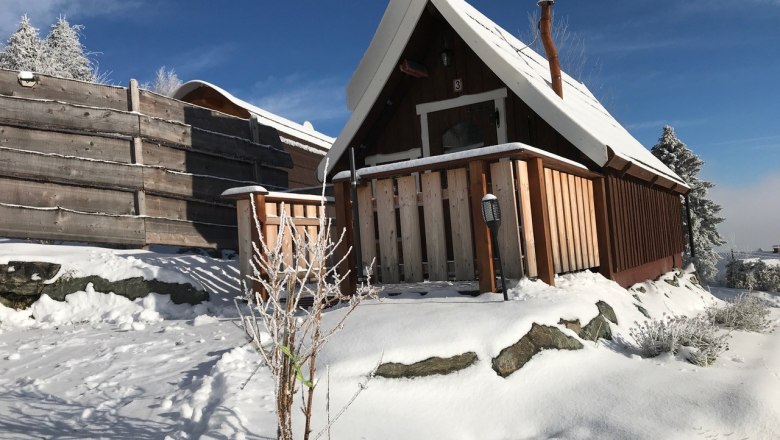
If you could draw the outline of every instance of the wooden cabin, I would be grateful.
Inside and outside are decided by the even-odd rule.
[[[680,265],[683,240],[680,196],[690,191],[686,183],[645,148],[609,114],[584,84],[563,73],[563,98],[552,91],[548,61],[463,0],[391,0],[377,30],[346,91],[351,116],[327,154],[329,169],[320,161],[318,176],[334,181],[338,223],[360,238],[362,265],[376,259],[375,273],[382,283],[440,280],[479,279],[481,291],[494,290],[494,250],[480,213],[479,202],[484,193],[495,192],[505,213],[498,244],[508,276],[532,276],[553,284],[555,275],[580,270],[597,270],[624,286],[655,277]],[[353,199],[348,182],[349,154],[354,149],[359,179],[357,198]],[[358,203],[357,230],[353,230],[352,203]]]
[[[316,168],[329,149],[335,139],[316,131],[310,123],[300,124],[274,114],[240,99],[219,87],[204,81],[194,80],[184,84],[175,92],[174,97],[179,100],[218,111],[244,119],[255,119],[263,126],[272,128],[277,131],[283,147],[291,156],[293,163],[293,169],[286,170],[288,179],[287,185],[281,185],[275,189],[296,189],[312,187],[319,187],[320,183],[316,176]]]

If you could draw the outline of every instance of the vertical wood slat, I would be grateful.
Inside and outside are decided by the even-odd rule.
[[[137,133],[133,135],[132,144],[132,164],[143,164],[143,145],[140,128],[140,118],[137,129]],[[128,101],[129,105],[129,111],[134,112],[140,112],[140,93],[138,81],[132,78],[129,83],[128,91],[129,97]],[[135,192],[136,204],[136,215],[147,215],[145,195],[145,190],[140,190]]]
[[[469,163],[469,187],[470,203],[472,218],[472,228],[479,275],[479,288],[480,292],[496,292],[495,274],[490,234],[489,230],[482,220],[481,207],[481,199],[488,192],[487,181],[488,168],[487,163],[483,160],[476,160]]]
[[[392,179],[381,179],[376,182],[376,192],[380,257],[380,262],[382,278],[382,283],[388,284],[400,282],[399,262],[395,208],[395,199]]]
[[[301,219],[305,218],[305,209],[304,205],[297,203],[289,205],[292,212],[292,219],[294,223],[297,219]],[[295,230],[295,239],[299,241],[299,246],[305,246],[306,227],[296,225]],[[306,262],[301,261],[297,263],[300,265]]]
[[[517,207],[515,188],[515,179],[512,161],[502,161],[490,164],[491,178],[493,193],[497,198],[501,208],[502,224],[498,232],[498,248],[501,256],[506,278],[518,279],[522,278],[524,274],[519,230],[520,220]]]
[[[423,281],[422,257],[421,248],[421,236],[418,205],[417,200],[417,181],[416,176],[410,175],[397,178],[400,218],[402,251],[403,259],[404,278],[405,282],[419,282]]]
[[[308,250],[308,254],[310,261],[314,261],[315,256],[314,247],[315,247],[319,231],[319,226],[306,226],[305,229],[308,236],[307,245]],[[311,219],[318,219],[317,211],[317,206],[313,205],[305,205],[305,217]]]
[[[530,192],[528,177],[528,163],[524,161],[516,161],[518,180],[518,188],[521,205],[520,210],[523,238],[525,245],[525,254],[528,274],[529,278],[538,276],[537,260],[536,255],[536,246],[534,234],[533,216],[531,211]]]
[[[579,219],[579,231],[580,245],[583,263],[581,269],[591,268],[591,260],[588,249],[588,238],[586,225],[585,204],[583,186],[583,179],[579,177],[575,177],[577,192],[577,200]]]
[[[612,279],[614,275],[612,244],[615,228],[613,218],[610,214],[610,204],[608,204],[606,186],[606,178],[600,178],[593,181],[594,217],[596,229],[598,249],[598,256],[601,274],[608,279]]]
[[[576,261],[576,270],[580,270],[584,268],[580,242],[580,234],[579,209],[577,201],[577,188],[575,176],[570,174],[566,174],[569,184],[569,200],[571,212],[573,235],[572,241],[574,246],[574,250]]]
[[[376,235],[374,217],[372,185],[370,183],[361,185],[357,188],[359,224],[359,229],[361,244],[361,255],[363,267],[366,268],[373,264],[377,264],[376,257]]]
[[[278,237],[279,227],[278,225],[271,225],[265,224],[263,228],[262,227],[265,237],[266,245],[271,249],[275,248],[277,244]],[[277,207],[277,203],[264,203],[266,212],[266,219],[278,219]]]
[[[256,243],[261,252],[257,257],[261,259],[265,259],[260,242],[260,235],[265,231],[265,227],[267,220],[268,211],[265,200],[265,195],[261,194],[253,194],[249,196],[254,198],[254,212],[252,212],[252,204],[249,200],[247,202],[251,216],[247,217],[250,231],[251,242],[246,252],[240,251],[240,258],[247,260],[247,273],[255,275],[252,270],[250,261],[252,261],[254,256],[254,251],[251,243]],[[263,299],[267,299],[268,294],[259,281],[243,279],[251,286],[252,291],[260,294]],[[261,267],[255,267],[260,271]],[[267,247],[269,242],[266,242]]]
[[[547,202],[550,226],[551,234],[551,243],[553,254],[554,269],[556,273],[562,273],[561,256],[560,250],[559,235],[557,212],[555,204],[555,193],[553,181],[553,175],[552,170],[545,168],[545,183],[547,194]]]
[[[571,271],[577,270],[577,263],[576,254],[574,248],[573,219],[570,199],[570,189],[568,183],[568,176],[564,173],[559,173],[560,180],[562,191],[562,200],[565,225],[566,248],[568,253],[569,269]]]
[[[448,199],[450,211],[451,228],[455,273],[455,280],[474,280],[475,276],[474,258],[472,240],[471,212],[469,202],[467,173],[466,169],[460,168],[447,171],[448,193]]]
[[[430,281],[448,281],[448,267],[445,231],[441,181],[441,174],[437,171],[421,174],[421,184],[423,203],[428,270],[428,276]]]
[[[556,214],[558,233],[558,240],[560,252],[561,266],[561,272],[569,272],[571,268],[568,249],[566,229],[566,215],[564,209],[564,200],[561,175],[559,171],[553,171],[552,176],[554,192],[555,192],[554,197],[556,208]]]
[[[529,186],[531,197],[531,207],[533,218],[536,247],[537,265],[540,279],[551,286],[555,286],[555,276],[551,244],[551,235],[547,205],[546,186],[544,180],[544,170],[542,160],[538,158],[534,158],[528,161],[528,172]]]
[[[354,235],[351,194],[351,188],[349,182],[335,182],[333,187],[335,198],[334,216],[336,220],[335,231],[331,231],[335,237],[340,237],[343,231],[345,237],[341,244],[336,250],[336,260],[343,260],[339,268],[339,273],[346,277],[340,286],[342,294],[352,294],[356,292],[357,286],[357,275],[354,269],[356,265],[356,260],[355,253],[350,248],[354,245],[353,240]]]
[[[596,202],[594,196],[594,182],[591,180],[587,180],[587,189],[589,204],[589,225],[590,237],[589,241],[593,258],[593,267],[600,267],[599,246],[599,238],[597,230],[596,218]]]

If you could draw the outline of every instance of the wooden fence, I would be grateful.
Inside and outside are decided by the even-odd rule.
[[[240,279],[243,280],[257,292],[263,291],[258,283],[251,282],[248,277],[252,274],[251,261],[254,256],[253,243],[260,249],[260,234],[269,248],[279,245],[285,264],[293,265],[294,246],[293,231],[287,229],[280,235],[280,228],[282,212],[293,221],[298,234],[304,239],[317,237],[320,231],[320,215],[324,213],[327,219],[333,220],[333,199],[328,197],[324,199],[320,196],[277,192],[269,192],[261,187],[250,187],[245,189],[241,188],[230,192],[226,197],[235,200],[238,218],[239,256]],[[310,247],[314,244],[311,240],[303,245]],[[339,240],[336,235],[333,240]]]
[[[289,154],[283,150],[275,129],[138,89],[134,80],[128,88],[95,84],[38,75],[33,87],[24,87],[17,79],[17,72],[0,71],[0,237],[84,241],[135,246],[159,244],[201,247],[236,247],[236,213],[232,203],[219,197],[226,188],[259,183],[271,187],[286,188],[287,170],[293,166]]]
[[[503,218],[497,242],[506,276],[515,279],[538,276],[551,283],[553,274],[593,268],[600,265],[592,179],[600,177],[565,160],[545,155],[518,144],[515,149],[483,148],[455,156],[445,155],[434,158],[409,161],[402,165],[369,167],[358,171],[361,183],[357,189],[361,258],[364,266],[376,260],[376,274],[382,283],[480,279],[481,290],[493,288],[493,250],[481,214],[481,197],[491,191],[499,200]],[[338,217],[352,218],[343,200],[348,200],[347,173],[341,173],[334,178]]]

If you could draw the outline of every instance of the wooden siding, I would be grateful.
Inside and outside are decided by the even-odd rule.
[[[545,172],[546,195],[549,218],[554,269],[556,273],[570,272],[598,267],[600,263],[600,259],[596,251],[598,247],[598,235],[594,226],[594,217],[593,180],[583,178],[548,168]]]
[[[620,272],[641,266],[676,255],[683,251],[683,235],[681,217],[681,203],[679,195],[650,185],[637,179],[608,175],[605,182],[606,186],[608,213],[612,231],[611,250],[613,257],[613,272]]]
[[[38,85],[31,89],[21,87],[16,80],[16,72],[0,71],[0,205],[5,210],[0,219],[0,236],[21,238],[60,239],[129,245],[163,244],[202,247],[236,247],[236,213],[232,202],[221,199],[220,192],[231,187],[259,184],[273,187],[287,187],[286,167],[292,166],[289,154],[279,148],[281,144],[269,130],[249,130],[252,122],[143,91],[40,76]],[[268,140],[271,145],[255,142],[259,138]]]

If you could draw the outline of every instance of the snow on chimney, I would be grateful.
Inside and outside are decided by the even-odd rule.
[[[559,97],[563,98],[562,77],[559,59],[552,35],[552,6],[555,0],[538,0],[538,4],[541,8],[540,31],[541,37],[549,64],[551,75],[551,80],[552,88]]]

